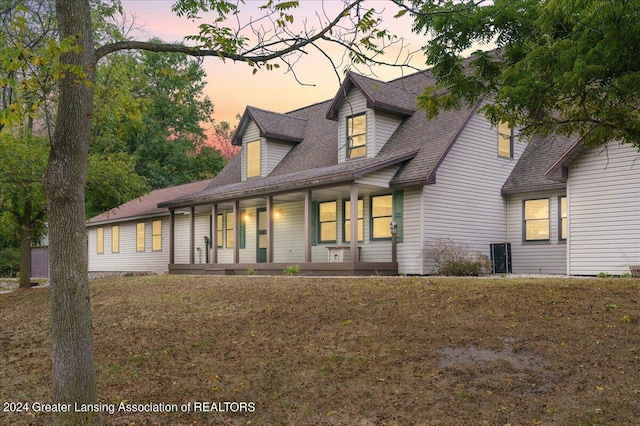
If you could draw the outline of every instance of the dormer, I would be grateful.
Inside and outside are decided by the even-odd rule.
[[[374,158],[404,119],[412,115],[416,110],[416,94],[410,92],[406,88],[372,79],[353,73],[349,72],[331,104],[326,115],[327,119],[338,121],[338,161],[343,162],[363,158]]]
[[[295,145],[303,140],[306,127],[307,120],[287,115],[264,110],[248,106],[240,121],[238,128],[232,140],[233,145],[242,147],[241,152],[241,181],[268,176]]]

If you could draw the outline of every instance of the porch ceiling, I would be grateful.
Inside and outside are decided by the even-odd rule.
[[[342,185],[340,186],[323,188],[312,190],[312,199],[315,201],[328,201],[350,196],[350,185]],[[288,193],[275,195],[273,199],[275,204],[304,201],[305,192],[298,191]],[[266,206],[266,197],[259,196],[254,198],[244,199],[240,201],[240,208],[253,208]],[[358,184],[358,191],[360,195],[365,195],[383,191],[387,189],[370,185]],[[210,212],[212,204],[196,205],[196,213]],[[229,210],[233,209],[233,202],[222,202],[218,204],[218,210]],[[184,211],[189,209],[176,209],[176,211]]]

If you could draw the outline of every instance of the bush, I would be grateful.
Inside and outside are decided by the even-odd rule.
[[[479,252],[471,252],[469,248],[466,244],[452,240],[449,238],[437,238],[426,253],[428,258],[433,259],[435,264],[434,273],[447,276],[477,276],[490,273],[492,269],[489,258],[485,255]]]
[[[300,274],[301,270],[300,266],[296,264],[297,265],[288,265],[283,271],[285,275],[290,276],[296,276]]]
[[[21,256],[20,249],[16,248],[6,248],[0,250],[0,277],[15,277],[20,269],[20,262]]]

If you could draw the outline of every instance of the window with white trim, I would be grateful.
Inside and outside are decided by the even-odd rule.
[[[318,241],[321,243],[336,243],[337,227],[337,205],[336,201],[331,201],[329,202],[322,202],[318,203]]]
[[[524,236],[523,240],[527,242],[544,241],[549,241],[550,235],[550,199],[546,198],[542,199],[536,199],[524,200],[523,207],[523,228]]]
[[[498,144],[497,142],[498,155],[499,157],[508,158],[513,158],[513,149],[514,133],[512,129],[507,122],[500,122],[498,125]]]
[[[358,115],[347,117],[347,148],[346,155],[347,159],[353,158],[364,157],[366,156],[366,132],[367,128],[366,123],[366,112]]]

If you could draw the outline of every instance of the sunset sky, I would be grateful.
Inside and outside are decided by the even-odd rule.
[[[295,68],[298,79],[309,86],[298,83],[292,73],[286,73],[282,67],[272,71],[262,70],[252,76],[252,69],[245,63],[224,62],[217,58],[205,58],[204,63],[208,81],[206,92],[215,105],[214,118],[218,121],[228,121],[236,125],[235,114],[242,114],[247,105],[279,112],[285,112],[331,98],[339,88],[340,82],[330,62],[317,51],[311,51],[297,63]],[[134,17],[136,25],[143,28],[135,38],[142,41],[155,36],[167,42],[182,41],[185,35],[197,34],[197,22],[177,17],[171,10],[174,0],[157,1],[147,0],[122,0],[128,18]],[[417,50],[426,43],[426,36],[411,33],[412,19],[407,15],[399,20],[392,17],[397,11],[389,1],[368,1],[367,5],[381,11],[385,10],[385,26],[408,43],[410,50]],[[311,22],[316,22],[316,12],[324,7],[331,20],[337,14],[343,2],[332,0],[305,0],[296,15],[296,24],[307,18]],[[361,72],[381,79],[388,80],[414,72],[414,70],[385,67],[377,67],[373,70],[361,68]],[[242,19],[260,16],[257,6],[265,1],[247,0],[250,11],[240,15]],[[424,58],[419,51],[413,55],[411,63],[417,67],[424,68]],[[386,60],[392,63],[398,54],[397,50],[388,52]],[[332,57],[339,62],[343,52],[333,48]],[[341,75],[345,65],[344,61],[338,68]]]

